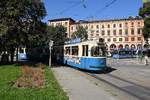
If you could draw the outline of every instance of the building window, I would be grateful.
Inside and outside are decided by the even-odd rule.
[[[71,27],[71,30],[73,30],[73,27]]]
[[[96,33],[99,33],[99,30],[97,30]]]
[[[108,28],[110,28],[110,25],[108,23]]]
[[[136,48],[134,44],[132,44],[131,47],[131,49],[135,49]]]
[[[125,41],[129,41],[127,36],[126,38],[125,36]]]
[[[53,26],[54,26],[54,23],[50,24]]]
[[[119,49],[123,48],[123,45],[121,43],[118,47]]]
[[[137,29],[139,35],[140,33],[141,35],[141,29]]]
[[[122,26],[122,24],[119,24],[120,29]]]
[[[119,41],[122,41],[122,38],[119,38]]]
[[[138,22],[138,27],[140,27],[140,22]]]
[[[62,25],[62,23],[56,23],[56,26]]]
[[[125,26],[126,27],[128,27],[128,23],[126,21]]]
[[[133,37],[132,36],[131,41],[135,41],[135,38]]]
[[[96,25],[96,28],[99,29],[99,25]]]
[[[110,33],[110,30],[107,30],[107,34],[109,37]]]
[[[91,30],[91,33],[94,33],[94,30]]]
[[[119,35],[122,35],[122,30],[120,29],[119,31]]]
[[[67,23],[69,22],[65,22],[65,25],[69,24]]]
[[[102,28],[104,28],[104,25],[102,25]]]
[[[116,35],[116,30],[113,30],[113,35]]]
[[[131,26],[132,27],[134,27],[134,23],[132,21]]]
[[[116,45],[115,44],[111,44],[110,47],[110,49],[115,49],[116,47]]]
[[[103,35],[105,35],[105,31],[103,29],[102,34]]]
[[[109,38],[106,40],[109,42],[112,40]]]
[[[93,28],[93,25],[91,25],[91,28]]]
[[[125,29],[125,34],[128,35],[128,29]]]
[[[116,26],[116,24],[113,24],[113,28],[117,27]]]
[[[134,29],[131,29],[131,34],[134,35]]]
[[[142,44],[138,44],[137,46],[138,47],[136,48],[141,50],[142,48]]]
[[[138,41],[141,41],[141,37],[138,37]]]
[[[93,37],[93,34],[90,34],[91,37]]]
[[[125,48],[127,48],[128,50],[129,46],[128,43],[127,45],[126,43]]]
[[[96,36],[99,36],[99,34],[96,34]]]
[[[113,38],[114,43],[116,40],[116,38]]]
[[[88,29],[88,26],[84,27],[87,29]]]

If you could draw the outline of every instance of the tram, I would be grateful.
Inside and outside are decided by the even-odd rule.
[[[18,53],[18,61],[26,61],[27,59],[26,48],[19,48]]]
[[[64,60],[63,58],[64,62],[63,63],[70,66],[82,69],[93,71],[97,71],[105,69],[107,65],[106,64],[106,46],[104,42],[103,43],[103,39],[99,39],[98,41],[94,40],[95,41],[85,41],[81,42],[80,39],[75,39],[77,40],[69,41],[65,42],[64,49]]]
[[[114,50],[112,56],[112,58],[119,59],[131,58],[135,58],[136,56],[136,51],[135,50],[127,49],[120,49],[118,50]]]

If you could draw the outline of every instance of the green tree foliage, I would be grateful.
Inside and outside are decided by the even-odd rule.
[[[87,40],[88,39],[87,28],[83,28],[85,27],[79,25],[78,27],[77,25],[77,31],[73,32],[72,34],[72,38],[81,38],[81,40]]]
[[[53,40],[54,41],[54,45],[63,45],[65,41],[67,36],[66,29],[64,26],[61,25],[57,26],[53,27],[55,26],[48,26],[47,29],[47,42],[48,44],[49,40]]]
[[[144,17],[144,22],[143,35],[146,41],[147,44],[148,42],[148,38],[150,38],[150,2],[146,2],[144,3],[142,8],[140,8],[139,13],[139,14],[143,19]]]
[[[46,29],[46,34],[44,34],[43,39],[39,39],[43,37],[42,36],[40,37],[37,36],[37,38],[35,35],[34,39],[33,36],[29,38],[33,39],[32,42],[30,43],[33,43],[33,41],[36,42],[37,40],[41,40],[40,44],[41,42],[41,44],[37,46],[36,45],[33,47],[34,44],[37,44],[35,43],[31,45],[33,46],[31,47],[30,48],[28,54],[28,58],[32,61],[41,62],[48,63],[49,55],[49,49],[48,44],[49,46],[49,41],[52,40],[54,41],[54,46],[56,46],[63,45],[65,40],[66,40],[66,28],[63,26],[55,26],[57,27],[51,26],[47,26]],[[56,49],[56,48],[52,50],[53,54],[52,52],[53,56],[52,54],[53,60],[51,61],[56,61],[53,59],[56,59],[56,55],[55,55],[57,50]],[[60,53],[59,51],[58,53]],[[43,43],[45,44],[42,44]]]
[[[1,42],[0,47],[2,48],[1,50],[9,51],[13,54],[15,49],[22,45],[24,46],[28,46],[39,45],[42,40],[43,42],[43,40],[45,29],[46,28],[44,23],[40,21],[46,16],[46,11],[43,2],[40,0],[1,0],[0,7],[0,38]]]

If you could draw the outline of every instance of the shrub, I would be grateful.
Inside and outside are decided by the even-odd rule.
[[[27,66],[22,66],[21,70],[22,72],[22,73],[21,77],[18,78],[15,84],[16,87],[31,88],[36,88],[43,87],[45,83],[45,80],[43,66],[45,66],[41,64],[40,63],[38,68],[34,68]]]

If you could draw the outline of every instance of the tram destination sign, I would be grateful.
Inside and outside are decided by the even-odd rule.
[[[71,44],[80,43],[81,41],[81,39],[79,38],[75,38],[77,39],[73,39],[65,42],[65,44]]]

